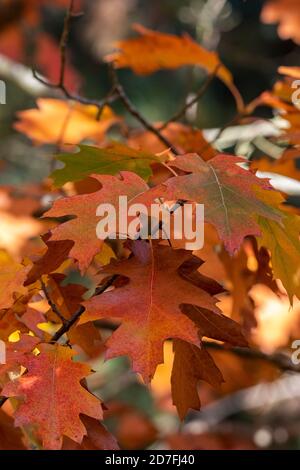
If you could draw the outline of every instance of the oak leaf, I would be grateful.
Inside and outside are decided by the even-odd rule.
[[[300,241],[299,237],[300,231],[300,217],[292,214],[285,214],[282,224],[260,217],[259,221],[262,233],[262,237],[258,238],[258,243],[262,246],[267,247],[271,253],[271,260],[275,279],[280,279],[288,294],[291,304],[293,301],[293,296],[296,295],[300,300],[300,270],[299,263],[295,261],[300,259]]]
[[[0,376],[14,370],[17,367],[26,364],[26,356],[37,346],[40,341],[40,339],[30,335],[22,335],[18,342],[6,342],[6,353],[5,364],[0,365]]]
[[[221,79],[227,83],[231,82],[232,78],[231,74],[226,67],[222,65],[216,53],[207,50],[197,43],[191,38],[187,34],[181,37],[169,34],[159,32],[148,29],[136,23],[132,28],[141,35],[137,38],[133,38],[117,42],[116,45],[118,51],[107,56],[106,61],[113,61],[117,68],[130,67],[136,73],[142,75],[147,75],[162,69],[174,69],[186,65],[194,65],[199,66],[211,73],[220,65],[217,74]]]
[[[35,282],[44,274],[49,274],[53,272],[58,269],[68,256],[71,249],[74,244],[74,242],[70,240],[54,241],[49,241],[50,234],[48,233],[41,237],[46,245],[47,249],[39,258],[34,261],[32,266],[28,274],[24,286],[29,285]]]
[[[277,174],[281,175],[300,181],[300,171],[297,166],[296,159],[290,159],[284,158],[284,154],[281,158],[277,159],[273,159],[271,160],[267,158],[262,158],[258,160],[254,160],[251,164],[251,168],[257,170],[264,172]],[[299,151],[297,152],[299,158],[300,153]]]
[[[29,371],[16,381],[8,383],[2,391],[3,395],[9,397],[19,397],[23,400],[15,414],[15,426],[36,425],[38,436],[43,440],[43,446],[47,449],[61,449],[63,436],[66,436],[80,444],[86,433],[86,429],[80,418],[81,413],[97,419],[102,419],[102,413],[100,401],[79,384],[91,371],[89,365],[71,361],[74,354],[69,348],[56,345],[43,344],[38,347],[41,352],[38,356],[29,356],[24,364]]]
[[[27,290],[23,286],[29,267],[16,262],[4,251],[0,251],[0,309],[10,308],[14,300],[14,293],[23,293]]]
[[[87,290],[84,286],[70,283],[66,285],[63,284],[66,278],[64,274],[55,273],[50,275],[48,279],[47,288],[49,294],[52,300],[64,318],[64,319],[69,320],[75,312],[77,312],[83,299],[83,297]],[[77,345],[81,347],[83,351],[91,357],[102,351],[102,347],[100,335],[98,330],[91,322],[80,326],[77,321],[67,332],[67,336],[73,345]],[[47,313],[47,319],[54,322],[60,321],[55,312],[51,311]]]
[[[186,303],[197,304],[218,313],[216,299],[200,288],[183,279],[178,272],[178,268],[191,257],[188,253],[182,250],[176,250],[163,246],[150,247],[145,241],[135,242],[134,249],[136,255],[127,260],[113,264],[105,268],[105,273],[112,275],[118,274],[129,278],[129,282],[124,286],[102,294],[83,303],[86,309],[81,319],[81,323],[102,318],[110,318],[122,321],[121,325],[108,340],[106,357],[110,358],[122,355],[129,355],[132,361],[133,370],[140,373],[147,383],[153,376],[157,365],[163,362],[163,342],[170,338],[179,338],[194,344],[199,344],[197,328],[191,320],[181,312],[180,305]]]
[[[186,175],[171,178],[163,184],[166,188],[164,195],[162,189],[162,196],[169,200],[186,200],[204,204],[204,213],[205,221],[213,225],[217,230],[220,237],[229,253],[234,253],[240,246],[245,236],[260,235],[261,231],[256,219],[257,214],[280,222],[281,216],[280,212],[260,199],[255,190],[256,186],[265,192],[273,190],[267,179],[260,179],[252,172],[241,168],[237,164],[245,161],[241,158],[220,154],[207,162],[204,162],[197,154],[188,154],[177,158],[174,162],[170,162],[171,166],[190,173]]]
[[[198,154],[206,161],[214,157],[218,153],[206,140],[201,130],[190,127],[177,122],[170,122],[166,128],[160,131],[162,135],[168,139],[178,150],[182,154],[194,152]],[[149,131],[137,131],[130,136],[127,142],[129,145],[137,149],[141,149],[157,153],[165,151],[165,146],[154,134]],[[162,123],[155,123],[154,125],[159,129]]]
[[[107,130],[114,124],[120,121],[120,118],[116,116],[109,107],[105,107],[101,116],[100,121],[96,119],[98,111],[97,107],[93,105],[85,105],[78,103],[73,103],[57,99],[43,98],[39,98],[37,101],[38,108],[19,112],[17,114],[19,120],[14,125],[15,129],[24,134],[38,144],[55,144],[59,143],[76,144],[87,138],[92,139],[97,142],[101,142],[103,139]]]
[[[146,180],[151,176],[152,172],[150,167],[151,163],[162,161],[162,157],[143,151],[138,151],[123,144],[117,142],[103,148],[85,145],[79,145],[79,152],[58,155],[57,159],[65,164],[64,168],[57,170],[51,175],[56,186],[61,186],[70,181],[78,181],[87,177],[91,174],[98,174],[115,175],[121,171],[130,171],[134,172]]]
[[[111,203],[117,210],[119,206],[119,196],[128,196],[128,204],[135,197],[148,189],[147,183],[138,176],[133,173],[127,172],[121,172],[121,179],[114,176],[104,175],[92,175],[90,176],[102,184],[102,188],[94,193],[74,196],[60,199],[56,201],[51,209],[43,215],[47,217],[63,217],[68,215],[77,217],[56,227],[52,232],[50,241],[71,240],[75,242],[70,252],[71,257],[78,260],[81,272],[87,269],[93,258],[100,250],[104,241],[97,238],[96,231],[97,224],[100,218],[96,216],[97,207],[102,203]]]
[[[174,355],[174,359],[171,380],[173,403],[176,407],[180,418],[183,419],[189,409],[200,409],[200,402],[197,387],[199,381],[204,380],[214,387],[219,388],[223,380],[222,375],[210,355],[203,346],[199,347],[178,339],[173,342]]]

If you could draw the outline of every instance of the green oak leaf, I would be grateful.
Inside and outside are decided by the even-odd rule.
[[[87,145],[78,145],[79,151],[75,153],[66,153],[57,155],[57,159],[65,164],[63,168],[55,170],[51,175],[54,181],[55,186],[60,187],[69,182],[80,181],[92,174],[98,174],[115,175],[121,171],[132,171],[147,181],[152,174],[151,165],[152,163],[165,161],[165,157],[161,156],[157,156],[148,152],[131,148],[123,144],[114,142],[109,146],[105,148],[101,148]]]

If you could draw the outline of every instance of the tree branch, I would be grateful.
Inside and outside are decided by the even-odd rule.
[[[104,106],[115,101],[115,100],[119,98],[117,94],[112,94],[110,91],[107,96],[101,100],[90,99],[79,95],[75,94],[69,92],[65,85],[66,56],[66,50],[70,32],[72,18],[77,15],[73,13],[74,5],[74,0],[70,0],[70,4],[65,17],[64,21],[64,25],[60,41],[60,77],[58,83],[53,83],[49,82],[44,78],[39,75],[35,69],[32,70],[34,78],[46,87],[58,90],[62,92],[67,99],[76,101],[82,104],[87,105],[93,105],[99,108],[98,116],[102,111]]]
[[[207,78],[196,94],[194,98],[193,98],[189,101],[176,113],[163,124],[159,129],[160,132],[166,128],[170,123],[177,121],[186,114],[186,111],[200,100],[204,95],[208,89],[211,83],[215,77],[219,68],[221,64],[218,64],[214,71],[210,74],[209,74]]]
[[[62,336],[70,330],[70,329],[77,321],[81,316],[85,310],[84,306],[80,306],[78,310],[73,314],[71,318],[65,321],[65,322],[59,330],[55,333],[50,342],[53,343],[57,342]],[[104,283],[96,289],[94,296],[100,295],[108,289],[113,283],[117,277],[117,275],[113,275]]]
[[[110,69],[113,82],[113,88],[118,95],[120,99],[124,106],[127,110],[137,121],[141,123],[143,127],[152,133],[168,148],[176,155],[180,153],[166,137],[144,117],[134,105],[129,98],[126,93],[118,78],[116,71],[112,65]]]
[[[201,339],[201,343],[208,349],[210,349],[225,352],[229,352],[238,356],[242,358],[247,358],[257,360],[262,360],[272,364],[278,368],[283,371],[300,372],[300,364],[298,365],[292,363],[290,357],[286,354],[282,353],[266,354],[256,349],[237,347],[232,347],[225,344],[215,342]],[[106,320],[99,320],[94,323],[97,327],[109,330],[114,331],[118,328],[117,324],[110,322]]]
[[[60,78],[59,83],[60,87],[64,88],[65,79],[66,57],[66,50],[70,32],[71,22],[74,6],[74,0],[70,0],[70,4],[64,19],[64,25],[62,34],[60,42],[60,57],[61,55]]]
[[[209,341],[203,340],[203,344],[209,349],[220,350],[218,351],[228,352],[232,353],[243,358],[246,358],[258,360],[262,360],[270,363],[277,367],[283,371],[300,372],[300,365],[293,364],[290,357],[286,354],[280,353],[266,354],[256,349],[236,347],[227,347],[226,345]]]
[[[42,291],[43,291],[49,305],[52,310],[58,317],[62,322],[64,324],[65,324],[67,320],[66,319],[62,314],[57,306],[52,300],[50,296],[46,286],[42,279],[41,278],[41,283]]]
[[[78,310],[74,313],[70,319],[65,320],[61,328],[54,334],[49,343],[56,343],[64,334],[68,332],[71,328],[78,320],[85,310],[84,306],[80,306]],[[107,289],[111,286],[118,276],[114,275],[107,279],[107,281],[97,288],[95,292],[94,296],[101,295]],[[0,409],[4,404],[9,397],[0,396]],[[54,305],[52,302],[51,300],[51,304]],[[51,306],[52,310],[54,308]]]

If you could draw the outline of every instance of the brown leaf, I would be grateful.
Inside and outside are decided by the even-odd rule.
[[[180,419],[184,418],[189,409],[193,409],[198,410],[201,405],[198,394],[197,387],[199,380],[203,380],[215,387],[219,387],[224,380],[221,373],[215,364],[210,355],[203,346],[199,347],[178,339],[173,341],[174,355],[175,353],[171,379],[173,404],[176,406]]]

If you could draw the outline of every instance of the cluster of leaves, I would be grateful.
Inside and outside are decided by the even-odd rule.
[[[202,380],[218,388],[224,377],[206,348],[208,338],[228,347],[248,347],[247,323],[252,314],[250,292],[252,286],[261,282],[278,294],[279,288],[276,279],[280,279],[292,304],[294,296],[300,298],[299,253],[300,216],[285,204],[285,196],[274,189],[268,179],[257,178],[256,171],[272,165],[267,160],[249,166],[244,158],[220,153],[206,141],[201,131],[171,120],[167,124],[150,123],[133,107],[119,82],[115,69],[129,66],[136,74],[147,75],[163,68],[174,69],[187,65],[199,67],[223,81],[232,93],[237,105],[238,119],[251,114],[258,105],[268,105],[278,110],[291,125],[280,138],[290,144],[272,170],[285,175],[293,170],[293,159],[298,155],[300,112],[290,101],[290,77],[300,76],[299,69],[283,69],[286,79],[246,107],[234,84],[232,76],[215,53],[206,50],[187,36],[178,37],[135,26],[140,36],[117,43],[118,50],[106,58],[113,68],[114,82],[110,96],[121,100],[126,108],[146,129],[135,131],[103,101],[103,106],[56,98],[45,98],[37,100],[37,108],[20,112],[15,127],[35,143],[59,145],[65,151],[56,157],[64,166],[54,171],[40,189],[41,194],[51,194],[52,205],[47,211],[34,205],[28,210],[43,211],[37,233],[47,229],[36,246],[28,245],[17,254],[4,250],[0,252],[0,337],[7,345],[7,362],[0,367],[1,401],[2,406],[12,406],[15,426],[21,427],[24,437],[17,436],[21,446],[41,446],[48,449],[79,448],[117,449],[119,444],[101,423],[104,408],[101,400],[89,391],[88,384],[92,372],[88,360],[104,352],[106,359],[128,355],[133,369],[147,385],[152,381],[158,365],[164,362],[163,343],[172,339],[174,356],[171,379],[172,397],[180,418],[184,419],[189,409],[200,409],[197,383]],[[184,240],[135,240],[100,241],[96,235],[97,218],[96,210],[100,203],[110,203],[117,207],[119,195],[128,197],[129,204],[142,203],[148,206],[155,201],[201,203],[205,205],[205,249],[192,253],[186,250]],[[233,298],[232,319],[218,307],[218,296],[230,288]],[[92,281],[94,287],[89,291],[81,285],[72,283],[70,274],[77,270]],[[227,271],[231,285],[219,284],[219,269],[209,275],[209,268],[217,261],[219,267]],[[113,332],[108,339],[101,339],[100,331],[104,321],[109,322]],[[119,130],[120,142],[109,141],[107,135],[112,126]],[[79,351],[84,352],[88,362],[79,362],[76,357]],[[3,191],[9,201],[14,197],[9,187]],[[255,261],[255,267],[249,268],[249,257]],[[66,81],[56,85],[65,91]]]

